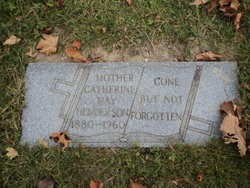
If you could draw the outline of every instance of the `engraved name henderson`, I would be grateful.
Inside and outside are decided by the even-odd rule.
[[[206,85],[213,88],[215,83],[226,82],[217,78],[223,74],[221,67],[229,65],[219,62],[215,67],[201,63],[121,63],[77,64],[67,64],[62,67],[58,65],[47,65],[51,68],[59,71],[56,74],[51,71],[46,85],[52,99],[47,98],[47,100],[56,101],[59,99],[64,102],[56,103],[58,109],[57,113],[48,114],[49,117],[57,116],[56,126],[60,130],[68,130],[73,141],[83,143],[91,146],[130,146],[137,143],[143,146],[149,146],[154,145],[161,146],[165,145],[169,141],[182,141],[190,143],[204,142],[208,141],[211,136],[217,135],[216,127],[219,121],[218,110],[213,112],[203,107],[201,103],[203,101],[207,103],[208,107],[217,106],[224,100],[225,95],[235,97],[234,86],[225,84],[217,91],[206,94]],[[207,75],[216,73],[215,78],[210,78],[207,82]],[[230,64],[232,71],[234,71],[234,65]],[[35,63],[31,69],[36,70]],[[70,74],[67,72],[70,67]],[[71,76],[63,77],[68,74]],[[206,96],[202,96],[205,92]],[[195,106],[199,105],[199,109]],[[31,80],[34,78],[27,78]]]

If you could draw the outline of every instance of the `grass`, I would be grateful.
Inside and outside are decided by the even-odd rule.
[[[159,42],[166,41],[171,45],[179,44],[183,46],[184,60],[194,60],[193,51],[196,47],[199,52],[211,50],[224,55],[226,60],[238,60],[238,71],[240,98],[239,104],[244,107],[243,117],[247,126],[250,121],[250,94],[244,84],[250,83],[250,26],[249,11],[245,16],[243,24],[239,31],[235,31],[230,20],[223,17],[218,10],[209,15],[206,10],[206,5],[200,7],[190,6],[187,0],[178,1],[172,0],[138,0],[130,7],[120,0],[107,1],[89,0],[68,0],[63,8],[58,7],[54,0],[33,1],[29,0],[13,0],[5,1],[1,0],[0,5],[0,135],[0,167],[1,171],[0,182],[1,187],[35,187],[38,181],[43,177],[52,176],[57,182],[59,187],[88,187],[90,179],[100,179],[105,182],[105,187],[128,187],[130,178],[143,177],[146,185],[150,187],[177,187],[170,181],[185,177],[187,181],[179,181],[179,187],[246,187],[250,184],[249,170],[250,164],[248,155],[240,158],[235,145],[229,146],[223,144],[221,140],[213,140],[206,147],[174,145],[174,151],[169,148],[151,148],[151,153],[143,155],[142,148],[118,149],[113,150],[109,149],[74,148],[61,153],[60,149],[47,149],[37,146],[32,149],[26,146],[19,145],[21,133],[21,116],[24,105],[24,76],[25,70],[30,60],[25,54],[31,46],[35,46],[41,37],[41,30],[45,27],[54,27],[54,32],[60,36],[59,54],[63,52],[64,46],[76,38],[84,42],[84,48],[93,48],[100,45],[111,51],[115,49],[130,49],[139,48],[144,44],[150,44],[152,47]],[[22,39],[20,43],[11,47],[3,46],[3,43],[12,33]],[[8,147],[13,147],[19,152],[19,156],[13,160],[7,159],[5,150]],[[203,174],[203,182],[197,182],[197,175],[200,170]],[[240,42],[236,39],[239,34],[245,35],[245,40]],[[107,33],[102,32],[103,27],[107,28]],[[245,8],[250,2],[244,1]]]

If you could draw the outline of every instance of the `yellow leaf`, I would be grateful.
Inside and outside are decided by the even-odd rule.
[[[66,48],[65,51],[67,55],[68,56],[73,58],[75,60],[73,61],[80,62],[87,62],[87,59],[77,50],[72,47],[68,47],[70,48]]]
[[[207,3],[209,0],[196,0],[193,2],[189,4],[192,5],[199,6],[199,5]]]
[[[11,46],[18,43],[19,43],[21,39],[13,35],[12,35],[2,44],[5,45]]]
[[[11,159],[16,158],[14,157],[18,156],[18,152],[13,148],[9,147],[10,148],[6,148],[7,154],[6,152],[6,156],[7,156]]]
[[[44,138],[40,138],[39,140],[39,144],[44,147],[47,148],[48,148],[48,144]]]
[[[42,33],[42,37],[43,37],[39,42],[36,47],[39,51],[40,52],[46,55],[50,55],[56,53],[57,49],[58,41],[58,36],[43,34]]]

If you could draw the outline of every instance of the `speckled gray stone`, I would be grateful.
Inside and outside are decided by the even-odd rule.
[[[33,145],[41,138],[49,139],[50,133],[67,130],[73,143],[81,143],[87,146],[100,147],[117,146],[121,147],[138,146],[146,147],[153,146],[165,146],[170,142],[183,142],[191,144],[205,144],[211,137],[219,136],[219,126],[221,119],[219,107],[222,102],[237,98],[236,79],[236,62],[181,62],[159,63],[99,63],[87,64],[65,63],[32,63],[27,67],[25,85],[25,96],[26,106],[23,111],[22,124],[23,129],[21,142]]]

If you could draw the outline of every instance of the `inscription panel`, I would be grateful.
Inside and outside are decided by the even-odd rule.
[[[218,136],[218,126],[220,121],[219,112],[219,105],[225,100],[235,98],[237,93],[235,86],[235,73],[236,65],[232,62],[202,62],[197,63],[109,63],[87,64],[51,64],[41,63],[29,65],[26,78],[26,95],[27,107],[24,111],[22,123],[24,129],[22,142],[34,143],[36,139],[29,135],[31,130],[36,130],[37,138],[46,137],[52,132],[68,130],[74,143],[78,142],[91,146],[165,146],[168,142],[173,141],[201,144],[207,141],[214,136]],[[31,110],[40,108],[40,119],[36,119],[38,113]],[[40,79],[45,79],[41,83]],[[206,104],[208,108],[204,108]]]

